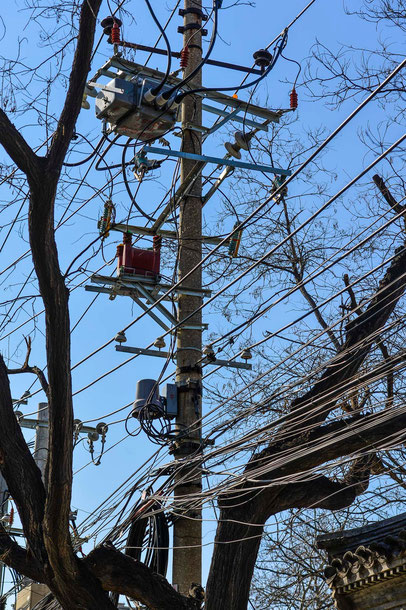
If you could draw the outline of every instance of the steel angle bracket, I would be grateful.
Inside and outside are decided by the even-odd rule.
[[[215,164],[219,166],[228,166],[253,170],[288,176],[291,176],[291,170],[272,167],[267,165],[244,162],[232,159],[228,159],[190,153],[169,149],[151,146],[144,146],[143,150],[147,153],[156,154],[167,156],[171,156],[179,158],[183,158],[202,162]]]
[[[215,359],[211,360],[206,358],[202,360],[206,364],[222,367],[242,369],[248,370],[252,370],[252,365],[247,363],[230,360],[225,360]]]
[[[105,293],[111,295],[113,292],[115,296],[128,296],[161,327],[166,331],[170,331],[171,326],[178,326],[183,329],[194,330],[208,329],[208,324],[180,324],[176,318],[162,303],[156,302],[160,292],[165,293],[173,287],[169,284],[162,284],[153,278],[148,278],[141,276],[132,276],[124,275],[118,278],[96,275],[91,276],[91,282],[100,285],[96,286],[85,285],[85,290],[90,292]],[[211,291],[206,289],[199,290],[190,288],[177,287],[172,290],[177,294],[185,294],[202,297],[211,295]],[[149,305],[153,305],[155,309],[149,309]],[[169,295],[166,300],[172,301]],[[170,325],[165,321],[164,318],[168,321]]]
[[[169,352],[153,349],[134,347],[130,346],[116,345],[115,347],[116,351],[121,352],[150,356],[168,359],[175,355]],[[230,360],[223,360],[217,359],[211,360],[203,358],[202,363],[215,366],[240,369],[248,370],[252,370],[252,365],[247,363]]]
[[[204,100],[210,102],[210,104],[204,104],[203,109],[207,112],[222,116],[228,120],[233,120],[258,129],[267,130],[267,127],[256,121],[252,121],[248,117],[244,118],[238,116],[239,112],[245,115],[249,115],[272,122],[279,122],[280,118],[287,110],[272,110],[261,107],[218,91],[202,91],[196,94]],[[102,86],[97,81],[102,76],[112,79],[119,77],[130,80],[138,76],[160,80],[164,79],[164,73],[128,60],[120,56],[115,55],[108,60],[90,79],[87,83],[86,94],[95,97],[97,94],[95,87]],[[184,91],[193,89],[192,85],[182,86],[182,79],[170,75],[167,81],[169,85],[181,85]],[[232,108],[230,112],[212,105],[213,103],[228,108]],[[214,126],[206,128],[209,132]]]
[[[116,345],[115,347],[116,351],[135,354],[140,355],[144,355],[158,357],[167,359],[171,357],[171,353],[158,350],[153,350],[151,349],[134,347],[130,346]]]
[[[160,235],[165,238],[178,240],[179,235],[174,231],[159,228],[155,232],[152,227],[144,227],[118,223],[110,225],[109,230],[119,231],[119,232],[123,233],[128,231],[133,234],[148,236],[152,237],[156,234]],[[228,247],[230,241],[228,238],[225,242],[223,238],[215,236],[202,236],[201,239],[204,243],[215,245],[221,244]]]

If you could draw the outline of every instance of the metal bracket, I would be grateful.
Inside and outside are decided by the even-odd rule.
[[[115,348],[117,352],[133,353],[139,355],[144,355],[158,357],[167,359],[171,357],[171,354],[168,352],[164,352],[159,350],[155,350],[143,348],[134,347],[121,345],[116,345]]]
[[[197,23],[190,23],[184,26],[178,26],[177,31],[178,33],[182,34],[186,31],[197,29],[201,31],[201,35],[206,37],[208,32],[206,28],[201,28],[201,25]]]
[[[157,231],[154,231],[152,227],[143,227],[131,225],[117,223],[110,226],[110,230],[115,230],[121,232],[130,232],[139,235],[152,236],[156,234],[160,235],[165,238],[174,239],[178,240],[178,234],[174,231],[167,230],[159,228]],[[222,243],[224,239],[220,237],[210,236],[202,236],[201,239],[204,242],[208,244],[215,245]],[[221,245],[228,246],[229,244],[229,239]]]
[[[164,148],[149,146],[145,146],[143,149],[146,153],[157,154],[200,161],[207,163],[212,163],[220,166],[227,165],[225,166],[237,167],[247,169],[288,176],[291,175],[291,171],[287,169],[276,168],[271,166],[253,163],[248,163],[231,159],[227,159],[191,153]]]
[[[239,369],[252,370],[252,365],[247,363],[232,361],[234,360],[224,360],[216,359],[212,360],[208,359],[204,359],[203,361],[206,365],[207,364],[218,366],[223,366],[229,368],[235,368]]]
[[[165,306],[161,302],[157,304],[157,298],[160,292],[165,293],[173,287],[169,284],[160,284],[154,279],[136,275],[132,276],[128,276],[124,275],[118,278],[95,275],[91,276],[91,282],[98,284],[104,284],[108,286],[85,286],[86,291],[111,294],[122,296],[129,296],[160,326],[166,331],[170,331],[170,326],[162,320],[158,313],[169,321],[170,325],[178,327],[181,330],[204,330],[208,328],[208,324],[191,324],[179,322]],[[184,294],[203,297],[211,295],[211,291],[207,289],[202,289],[184,288],[181,286],[172,289],[174,293],[179,295]],[[154,306],[155,311],[149,309],[148,305],[144,303],[141,299],[145,299],[149,304]],[[169,295],[166,300],[172,300]]]
[[[179,9],[178,14],[182,17],[183,17],[188,14],[192,14],[196,15],[202,19],[202,20],[207,21],[208,19],[208,15],[203,12],[200,8],[194,7],[189,7],[191,8],[183,9]]]

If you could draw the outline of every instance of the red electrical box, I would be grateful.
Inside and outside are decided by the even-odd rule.
[[[123,243],[118,245],[117,250],[117,255],[118,259],[117,266],[117,271],[118,275],[128,274],[135,275],[140,275],[145,277],[156,278],[160,272],[160,260],[161,236],[157,235],[153,237],[153,249],[143,249],[132,247],[131,242],[131,233],[127,233],[123,235]]]

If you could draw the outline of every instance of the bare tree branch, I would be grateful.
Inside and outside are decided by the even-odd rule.
[[[42,524],[45,502],[45,491],[40,472],[34,460],[26,443],[13,411],[11,394],[5,365],[2,357],[0,355],[0,413],[1,417],[0,436],[0,470],[6,481],[11,495],[16,504],[29,547],[38,561],[45,565],[47,559],[42,536]]]
[[[398,214],[403,214],[405,226],[406,231],[406,208],[397,202],[389,190],[384,181],[377,173],[372,178],[374,182],[380,191],[382,195],[393,210]]]
[[[19,169],[25,173],[30,183],[38,181],[38,177],[40,166],[40,160],[27,143],[21,134],[11,122],[3,110],[0,107],[0,143],[12,159]]]
[[[19,546],[10,536],[0,523],[0,561],[16,570],[27,577],[39,582],[46,583],[46,577],[41,565],[33,555],[29,549],[25,549]]]
[[[68,90],[55,134],[48,156],[49,167],[54,171],[60,171],[63,162],[74,132],[74,128],[81,108],[82,97],[86,82],[86,78],[90,68],[90,63],[94,40],[94,35],[97,17],[101,4],[101,0],[87,0],[82,3],[76,49],[71,71]]]
[[[350,297],[351,306],[351,310],[361,316],[362,311],[363,311],[361,306],[357,304],[357,301],[353,290],[350,284],[348,275],[346,273],[343,277],[348,292]],[[393,404],[394,378],[393,371],[392,369],[388,371],[387,378],[387,394],[386,405],[388,408]],[[382,337],[379,334],[376,338],[376,343],[380,350],[386,362],[390,362],[391,361],[389,353],[383,341]]]
[[[289,237],[289,242],[292,254],[291,260],[292,272],[298,287],[301,293],[309,304],[319,324],[326,332],[337,352],[341,350],[341,345],[334,332],[325,321],[316,302],[303,283],[303,274],[299,268],[299,263],[300,259],[297,250],[293,237],[291,237],[292,229],[287,207],[285,200],[283,200],[283,204],[287,230]]]
[[[21,368],[13,369],[7,369],[7,373],[10,375],[25,373],[31,373],[36,375],[38,379],[45,394],[48,395],[49,386],[44,373],[38,366],[29,366],[29,359],[31,351],[31,338],[29,337],[24,339],[27,346],[27,350],[26,357],[24,363]]]

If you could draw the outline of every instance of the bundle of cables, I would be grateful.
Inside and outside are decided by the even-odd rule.
[[[167,518],[162,510],[162,504],[156,499],[146,498],[135,508],[130,516],[131,524],[128,534],[126,546],[126,554],[135,559],[141,561],[155,572],[165,576],[167,571],[169,548],[169,530]],[[148,516],[143,514],[148,512]]]

